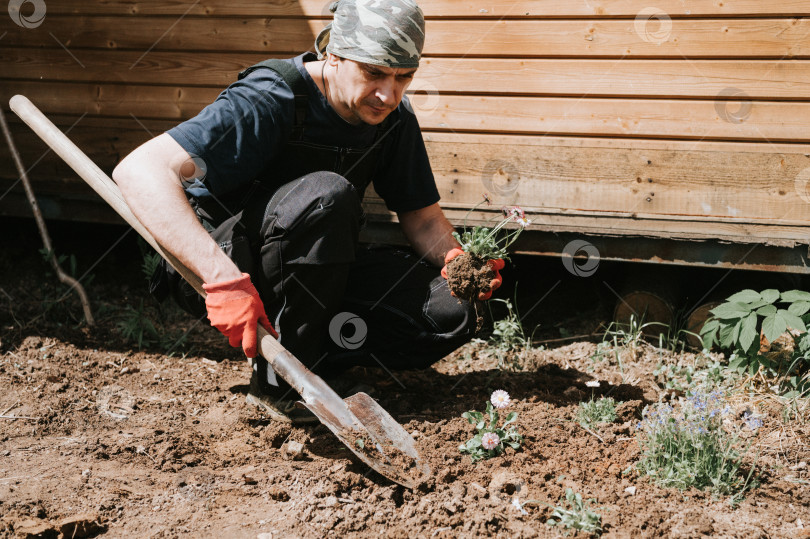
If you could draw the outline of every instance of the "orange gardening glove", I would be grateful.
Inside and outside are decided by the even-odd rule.
[[[489,300],[493,292],[502,285],[502,278],[498,270],[505,268],[505,261],[502,259],[491,259],[486,262],[491,268],[494,271],[495,275],[490,284],[490,291],[479,293],[478,299],[482,301]],[[445,265],[441,271],[441,275],[447,280],[447,264],[465,251],[459,248],[449,250],[445,257]],[[456,295],[451,292],[451,295]]]
[[[251,282],[249,274],[243,272],[241,277],[232,280],[202,285],[207,294],[205,302],[211,324],[227,337],[231,346],[237,347],[241,345],[247,357],[252,358],[257,356],[257,324],[261,324],[275,339],[279,336],[272,326],[264,310],[263,304],[256,289]]]

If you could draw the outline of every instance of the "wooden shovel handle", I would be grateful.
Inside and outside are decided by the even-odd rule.
[[[15,95],[9,100],[10,108],[56,153],[83,179],[180,274],[205,298],[205,293],[202,287],[202,280],[187,268],[174,256],[163,248],[133,213],[125,201],[117,185],[83,152],[64,134],[25,96]],[[277,356],[287,350],[263,328],[258,326],[259,349],[262,354],[274,367]],[[296,359],[297,365],[287,365],[275,370],[287,371],[294,370],[291,374],[300,376],[310,372]],[[285,357],[293,357],[288,352]]]

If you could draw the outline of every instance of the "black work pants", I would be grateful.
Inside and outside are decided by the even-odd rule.
[[[362,219],[360,200],[352,184],[339,175],[329,172],[316,172],[287,183],[273,193],[257,194],[243,211],[223,221],[212,229],[212,235],[240,268],[249,273],[261,296],[270,321],[279,333],[281,344],[312,370],[327,374],[357,365],[382,366],[391,369],[425,368],[470,340],[474,336],[475,316],[471,304],[452,297],[439,269],[421,260],[409,250],[373,245],[358,246],[358,237]],[[200,316],[204,311],[204,304],[179,289],[173,293],[185,309]],[[197,207],[205,223],[212,217]]]

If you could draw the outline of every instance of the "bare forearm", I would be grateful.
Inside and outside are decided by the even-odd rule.
[[[113,173],[113,177],[118,184],[127,203],[135,215],[153,235],[158,242],[205,282],[212,283],[236,278],[241,274],[236,266],[221,250],[201,225],[186,198],[180,183],[178,174],[166,165],[162,155],[154,155],[147,143],[122,161]]]
[[[451,249],[461,247],[452,235],[454,228],[437,205],[436,206],[407,214],[399,215],[405,233],[413,249],[421,256],[438,267],[443,266],[445,254]]]

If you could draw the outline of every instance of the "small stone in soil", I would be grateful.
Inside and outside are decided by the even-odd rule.
[[[296,441],[290,440],[283,445],[281,449],[283,457],[288,460],[299,460],[303,459],[304,455],[304,445],[301,443]]]
[[[290,498],[289,494],[283,489],[279,487],[270,487],[267,492],[268,496],[273,500],[285,502],[289,500]]]

